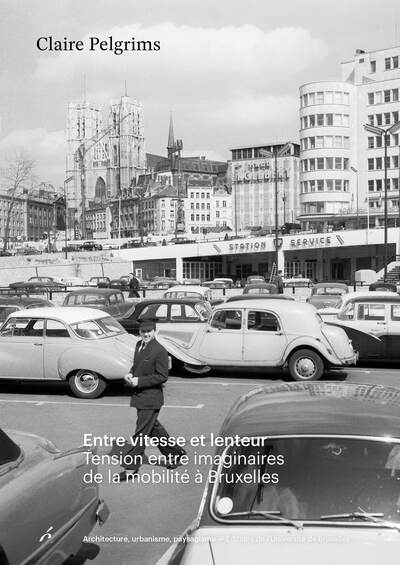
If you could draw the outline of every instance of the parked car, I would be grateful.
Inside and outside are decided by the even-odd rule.
[[[211,290],[202,286],[198,285],[175,285],[177,286],[170,287],[163,295],[164,298],[194,298],[204,300],[206,300],[211,303],[212,299],[212,294]]]
[[[378,562],[395,564],[400,546],[400,389],[392,387],[332,382],[287,383],[264,386],[249,392],[237,400],[227,415],[221,428],[198,515],[192,524],[180,535],[175,534],[177,540],[158,561],[157,565],[211,564],[216,565],[258,564],[335,565],[339,563],[360,563],[374,565]]]
[[[321,282],[314,285],[311,292],[311,296],[307,298],[307,301],[318,309],[329,307],[335,305],[337,302],[339,297],[343,296],[349,292],[348,286],[342,283],[330,282]]]
[[[132,365],[132,352],[137,340],[134,336],[129,335],[116,320],[104,312],[90,308],[72,308],[54,307],[52,308],[35,308],[27,311],[23,310],[10,314],[5,323],[0,327],[0,356],[3,361],[0,365],[0,379],[60,381],[67,381],[74,396],[84,398],[96,398],[102,394],[109,382],[121,381]]]
[[[4,250],[0,250],[0,257],[9,257],[14,255],[9,251],[5,250]]]
[[[330,321],[334,321],[337,317],[337,316],[349,301],[356,297],[365,299],[383,297],[381,298],[386,298],[389,296],[399,296],[396,292],[380,291],[358,291],[356,292],[351,292],[342,295],[338,298],[336,303],[329,307],[318,308],[318,312],[321,317],[325,322]]]
[[[89,241],[85,241],[80,245],[80,249],[83,251],[93,251],[102,250],[103,248],[101,244],[93,240],[87,240]]]
[[[46,307],[51,307],[55,306],[49,301],[38,297],[31,297],[23,295],[11,295],[7,296],[0,296],[0,325],[4,322],[10,314],[16,311],[26,309]]]
[[[140,240],[131,240],[127,242],[126,242],[121,245],[121,249],[136,248],[146,247],[146,246],[145,242],[141,242]]]
[[[77,286],[82,287],[87,286],[87,284],[85,280],[79,277],[73,276],[65,276],[60,279],[60,280],[64,285],[70,287]]]
[[[369,290],[372,291],[383,291],[397,292],[397,286],[395,283],[387,282],[382,282],[378,281],[369,285]]]
[[[18,565],[23,563],[60,564],[80,551],[83,538],[90,533],[98,522],[101,526],[107,519],[109,511],[106,505],[99,497],[98,484],[93,481],[89,484],[83,480],[86,473],[97,473],[97,466],[87,460],[88,447],[82,447],[61,451],[50,441],[34,434],[0,429],[0,533],[0,549],[1,563],[5,565]]]
[[[382,296],[374,296],[376,292],[371,292],[369,296],[353,296],[342,308],[336,318],[329,323],[344,329],[351,340],[354,348],[358,352],[360,360],[385,359],[400,361],[400,296],[394,293],[387,292]]]
[[[23,247],[16,249],[16,255],[33,255],[40,254],[43,252],[38,249],[34,247],[28,246],[24,246],[26,247]]]
[[[96,308],[108,313],[113,316],[119,316],[125,314],[131,307],[133,303],[126,302],[123,293],[119,290],[108,288],[109,289],[91,288],[83,288],[78,290],[72,291],[66,294],[63,304],[64,307],[71,306],[75,307]]]
[[[56,282],[54,283],[60,284],[60,281],[55,279],[54,277],[44,276],[33,276],[28,279],[28,282],[38,282],[51,283]]]
[[[96,277],[91,277],[88,282],[88,286],[93,287],[104,288],[108,288],[110,281],[110,277],[98,276]]]
[[[283,278],[283,286],[287,288],[297,288],[312,287],[314,283],[311,279],[307,278],[301,278],[303,277],[295,278]]]
[[[248,294],[278,294],[278,288],[275,284],[271,283],[261,282],[255,282],[251,283],[247,283],[243,290],[243,294],[247,295]]]
[[[17,281],[19,282],[10,283],[8,287],[15,292],[27,294],[41,294],[54,292],[61,291],[66,288],[64,284],[53,281]]]
[[[171,244],[189,244],[196,243],[196,240],[188,239],[190,238],[180,237],[175,237],[169,240],[170,245]]]
[[[67,246],[63,246],[62,248],[62,252],[77,252],[82,250],[80,244],[75,244],[69,243],[71,244],[67,244]]]
[[[121,291],[129,291],[130,289],[129,285],[130,279],[128,278],[122,277],[124,278],[114,279],[110,280],[108,287],[108,288],[117,289]]]
[[[259,283],[266,282],[265,279],[265,277],[261,275],[249,275],[246,280],[246,284]]]
[[[211,315],[212,311],[210,304],[206,301],[190,298],[177,298],[171,299],[161,298],[159,299],[153,299],[143,300],[135,304],[122,316],[116,317],[120,324],[130,333],[135,335],[139,335],[139,327],[141,320],[149,318],[157,321],[157,331],[158,335],[163,335],[187,341],[193,336],[200,324],[207,322]]]
[[[313,306],[295,301],[264,299],[225,303],[215,306],[211,320],[199,328],[189,344],[183,345],[170,338],[161,338],[170,355],[183,363],[186,369],[194,373],[207,372],[210,368],[227,367],[255,367],[261,370],[267,367],[288,367],[290,375],[294,380],[318,380],[328,367],[354,365],[357,357],[344,330],[321,322],[320,318]]]

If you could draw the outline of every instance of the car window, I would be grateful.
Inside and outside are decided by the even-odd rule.
[[[118,293],[114,296],[116,297],[116,301],[119,303],[123,303],[125,301],[124,298],[123,294],[122,293]]]
[[[199,315],[201,320],[204,321],[208,320],[210,318],[212,311],[211,307],[207,308],[207,306],[203,304],[200,303],[195,305],[195,308]]]
[[[273,313],[262,311],[258,311],[254,310],[248,312],[248,318],[247,329],[254,331],[267,331],[274,332],[279,331],[280,327],[277,317]]]
[[[10,318],[4,325],[1,330],[1,336],[12,336],[16,337],[21,336],[35,336],[39,337],[43,335],[44,323],[44,319],[18,318]]]
[[[314,294],[321,295],[329,294],[330,295],[342,295],[347,293],[346,289],[342,288],[334,287],[322,287],[314,289]]]
[[[19,457],[21,453],[21,450],[18,445],[14,443],[10,437],[3,431],[0,428],[0,447],[1,445],[0,454],[0,466],[4,465],[11,462],[16,461]]]
[[[115,294],[113,294],[108,297],[109,301],[109,303],[113,305],[117,303],[117,295]]]
[[[347,320],[354,320],[354,316],[355,312],[354,303],[349,303],[343,308],[342,312],[338,315],[338,319]]]
[[[184,317],[184,313],[182,310],[182,305],[180,304],[171,304],[170,309],[170,317],[171,321],[181,321]]]
[[[76,303],[80,304],[91,305],[89,304],[98,305],[100,304],[105,305],[106,303],[106,299],[104,296],[95,294],[84,294],[80,295],[76,295],[77,299]]]
[[[69,333],[63,323],[57,320],[53,320],[49,319],[46,323],[46,331],[45,333],[47,337],[69,337]]]
[[[391,305],[391,320],[396,321],[400,321],[400,305],[396,305],[398,304],[394,305]]]
[[[183,310],[184,318],[188,320],[189,321],[196,321],[200,318],[198,313],[193,306],[189,305],[181,305],[183,306]]]
[[[162,322],[166,322],[168,315],[168,304],[152,304],[143,308],[143,309],[138,318],[139,321],[145,318],[157,318],[157,321]]]
[[[385,304],[358,304],[357,311],[357,316],[358,320],[375,321],[385,320]]]
[[[241,310],[218,310],[214,315],[211,323],[211,327],[222,329],[240,330],[242,325],[242,314]]]
[[[219,466],[214,489],[211,495],[211,511],[220,520],[233,525],[239,521],[264,523],[274,518],[262,516],[262,511],[289,519],[317,521],[324,523],[337,517],[355,512],[366,513],[382,512],[385,520],[399,524],[398,502],[400,495],[400,446],[398,441],[389,438],[379,441],[362,438],[332,437],[258,438],[260,447],[253,441],[253,445],[228,447],[220,457],[225,464]],[[272,480],[251,482],[237,481],[235,477],[251,475],[260,469],[260,459],[262,462],[262,471]],[[358,521],[355,517],[351,525],[370,527],[362,515]],[[320,489],[315,489],[317,483]]]
[[[65,300],[65,305],[69,305],[69,306],[77,304],[81,303],[80,302],[78,299],[78,295],[70,295],[72,296],[67,296]]]

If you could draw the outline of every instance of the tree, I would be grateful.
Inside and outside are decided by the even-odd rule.
[[[10,236],[10,227],[14,206],[17,198],[25,192],[28,192],[28,186],[32,185],[33,177],[34,161],[28,158],[23,150],[16,150],[13,154],[6,158],[4,167],[1,170],[1,182],[4,193],[8,196],[8,205],[6,211],[6,221],[4,231],[3,246],[3,250],[7,249]]]

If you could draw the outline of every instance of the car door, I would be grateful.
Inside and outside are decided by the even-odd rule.
[[[57,320],[47,319],[45,326],[44,355],[44,379],[57,380],[60,378],[58,371],[58,361],[63,352],[72,346],[72,339],[67,328],[62,322]]]
[[[383,302],[374,302],[366,300],[361,302],[357,302],[348,304],[338,318],[349,337],[352,341],[353,348],[359,352],[359,359],[374,358],[383,358],[386,356],[387,338],[387,305]]]
[[[242,353],[243,347],[243,328],[242,324],[243,316],[243,310],[239,308],[232,308],[230,309],[218,310],[214,314],[208,327],[202,336],[202,340],[199,346],[199,355],[211,365],[217,365],[226,366],[243,364],[243,357]]]
[[[281,323],[277,316],[274,312],[254,308],[246,311],[246,320],[243,339],[243,357],[244,361],[251,365],[270,366],[274,366],[281,360],[287,345],[287,338],[282,329]]]
[[[389,358],[399,360],[400,358],[400,304],[397,303],[393,304],[388,303],[388,315],[387,319],[388,323],[387,328],[387,336],[386,340],[387,344],[386,349],[386,356]]]
[[[17,318],[9,318],[1,330],[0,335],[0,349],[1,355],[0,376],[4,378],[21,379],[43,379],[44,373],[44,338],[43,334],[44,326],[44,319],[21,318]]]

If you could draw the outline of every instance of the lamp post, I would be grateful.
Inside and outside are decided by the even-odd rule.
[[[384,279],[386,282],[387,276],[388,248],[387,234],[388,224],[388,211],[387,194],[388,190],[387,181],[387,136],[396,132],[400,127],[400,121],[398,121],[387,128],[383,128],[367,124],[364,125],[364,129],[369,132],[382,137],[384,148]]]
[[[351,166],[350,169],[355,173],[356,177],[356,211],[357,217],[356,226],[358,230],[359,228],[359,187],[358,170],[353,166]]]
[[[65,213],[65,239],[64,237],[65,245],[65,259],[69,258],[68,257],[68,250],[67,246],[68,240],[68,235],[67,231],[68,223],[68,215],[67,198],[66,185],[75,177],[71,176],[66,179],[65,179],[63,184],[64,188],[64,193]]]

